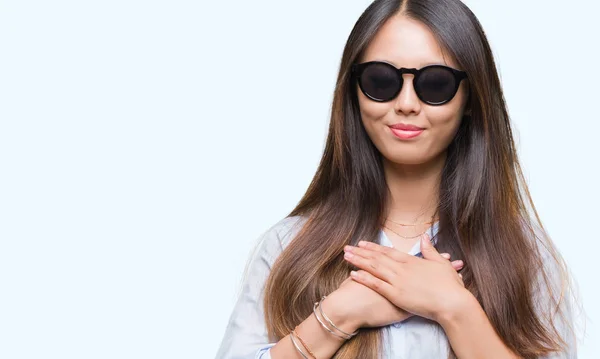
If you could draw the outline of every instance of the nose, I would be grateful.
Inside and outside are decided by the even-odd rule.
[[[397,113],[401,113],[405,115],[412,113],[419,113],[421,106],[420,101],[414,89],[413,83],[414,75],[410,74],[403,74],[403,84],[400,92],[396,98],[394,104],[394,108]]]

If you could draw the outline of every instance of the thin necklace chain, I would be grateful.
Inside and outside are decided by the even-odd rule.
[[[384,224],[384,227],[388,229],[400,237],[404,239],[412,239],[417,238],[421,236],[427,232],[429,228],[427,229],[423,232],[415,236],[404,236],[400,234],[388,226]],[[402,226],[415,226],[421,224],[421,225],[428,224],[432,224],[434,223],[435,213],[433,217],[432,215],[432,220],[428,222],[419,223],[415,224],[406,224],[397,222],[392,220],[388,217],[386,217],[386,220]]]
[[[404,236],[395,231],[389,227],[385,225],[383,226],[388,229],[400,237],[404,239],[413,239],[421,236],[427,232],[427,230],[426,230],[422,233],[419,234],[415,236],[410,237]]]
[[[417,223],[413,224],[408,224],[397,222],[393,220],[392,220],[388,217],[386,217],[387,220],[396,224],[403,226],[412,226],[428,224],[433,224],[434,222],[433,220],[428,222]]]

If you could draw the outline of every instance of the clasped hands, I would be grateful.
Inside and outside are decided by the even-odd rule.
[[[356,272],[352,272],[350,277],[341,285],[340,289],[347,284],[350,278],[354,281],[363,285],[378,293],[398,309],[394,314],[396,318],[405,319],[412,315],[416,315],[439,322],[442,317],[448,315],[464,301],[471,293],[465,289],[461,275],[456,272],[465,265],[460,261],[450,262],[450,255],[446,253],[440,254],[431,243],[429,236],[425,233],[420,244],[423,258],[417,257],[390,247],[383,246],[375,243],[360,241],[358,247],[346,245],[344,259],[359,268]],[[362,310],[366,317],[376,312],[376,308]],[[367,319],[363,318],[359,323],[363,326],[374,326]],[[365,304],[378,302],[375,298],[370,298]],[[354,292],[359,298],[362,293],[355,288]]]

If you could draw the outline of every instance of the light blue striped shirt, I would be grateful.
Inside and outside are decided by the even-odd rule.
[[[242,287],[225,331],[223,339],[217,353],[216,359],[271,359],[270,349],[277,342],[269,342],[264,319],[263,304],[265,283],[274,262],[277,257],[298,232],[305,221],[304,217],[295,216],[282,219],[264,233],[258,240],[254,253],[250,256],[242,283]],[[449,346],[445,333],[439,323],[417,316],[413,316],[405,320],[384,327],[383,359],[401,358],[412,359],[420,359],[447,358]],[[565,323],[557,321],[557,329],[566,336],[569,348],[567,353],[559,353],[539,359],[573,359],[577,357],[575,339],[566,329]],[[382,229],[379,233],[379,243],[392,248],[392,243]],[[435,243],[439,223],[435,222],[429,229],[428,233]],[[421,256],[419,243],[418,241],[408,253],[417,256]],[[567,301],[567,320],[571,320],[571,311]],[[545,301],[538,301],[543,305]]]

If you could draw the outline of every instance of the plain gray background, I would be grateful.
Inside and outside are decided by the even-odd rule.
[[[0,357],[4,359],[31,358],[213,358],[222,337],[248,256],[260,234],[289,213],[305,191],[315,171],[324,143],[335,78],[345,41],[355,21],[371,1],[282,1],[278,0],[230,1],[12,1],[0,1]],[[597,1],[508,1],[466,0],[487,31],[499,67],[509,109],[514,122],[520,154],[536,205],[545,223],[574,272],[589,319],[580,349],[580,358],[600,358],[600,297],[597,272],[599,248],[597,230],[600,174],[597,157],[600,153],[598,13]]]

